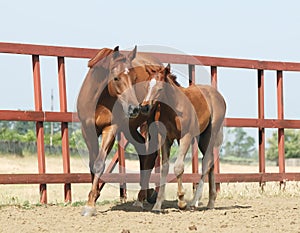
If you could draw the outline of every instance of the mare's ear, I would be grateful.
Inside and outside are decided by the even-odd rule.
[[[135,46],[133,50],[128,54],[128,58],[131,62],[136,56],[137,50],[137,46]]]
[[[120,55],[119,52],[119,46],[116,46],[113,51],[113,59],[115,59]]]

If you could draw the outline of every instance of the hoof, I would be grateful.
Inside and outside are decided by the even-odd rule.
[[[123,204],[127,202],[127,198],[125,197],[120,197],[120,202]]]
[[[84,216],[90,217],[95,216],[96,216],[97,212],[95,207],[85,206],[84,206],[81,212],[81,215]]]
[[[197,207],[195,206],[188,205],[186,209],[192,212],[196,211]]]
[[[147,192],[147,202],[151,204],[155,204],[156,202],[157,197],[158,193],[153,189],[148,189]]]
[[[178,201],[178,208],[181,210],[185,210],[187,207],[187,203],[184,201]]]
[[[210,203],[207,205],[207,209],[214,209],[214,204]]]
[[[162,210],[160,209],[152,209],[151,212],[155,214],[161,214],[162,212]]]
[[[144,209],[143,203],[137,200],[137,202],[136,200],[133,204],[134,207],[141,207],[139,208]]]

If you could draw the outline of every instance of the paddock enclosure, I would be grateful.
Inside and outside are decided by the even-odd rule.
[[[65,189],[64,198],[66,202],[72,201],[72,183],[91,183],[90,173],[72,173],[70,167],[70,155],[68,129],[71,122],[79,122],[75,112],[70,112],[67,107],[66,80],[71,78],[66,75],[66,58],[79,59],[89,59],[97,53],[98,49],[77,48],[26,44],[6,43],[0,42],[0,53],[16,56],[25,56],[32,60],[32,72],[34,103],[34,110],[14,110],[0,109],[0,121],[32,121],[36,123],[36,138],[37,146],[38,174],[0,174],[0,184],[40,184],[40,203],[47,203],[47,184],[64,184]],[[285,165],[284,142],[284,128],[300,129],[300,120],[284,119],[283,82],[285,72],[300,72],[300,63],[271,61],[248,60],[244,59],[211,57],[194,55],[190,56],[161,53],[148,53],[152,56],[158,58],[161,62],[166,63],[185,65],[188,69],[190,83],[195,81],[197,65],[209,67],[211,76],[211,83],[214,87],[218,88],[218,68],[224,68],[253,70],[257,73],[256,77],[258,116],[246,118],[226,118],[224,123],[225,127],[247,127],[257,129],[259,141],[258,149],[259,161],[258,173],[220,173],[219,158],[215,152],[215,178],[217,184],[235,182],[258,182],[262,184],[273,181],[283,183],[287,181],[300,181],[300,172],[286,172]],[[63,173],[47,173],[45,165],[44,128],[44,122],[57,122],[61,123]],[[55,57],[57,61],[57,80],[59,92],[59,111],[43,111],[43,95],[41,87],[41,57]],[[139,174],[125,173],[125,165],[124,150],[120,147],[101,178],[102,186],[106,183],[139,183]],[[276,71],[277,119],[265,118],[265,71]],[[278,130],[278,172],[266,172],[265,150],[266,146],[266,131],[269,127]],[[198,167],[198,151],[196,145],[192,145],[192,173],[184,174],[183,179],[184,183],[197,183],[200,178]],[[151,176],[150,183],[157,183],[159,179],[158,168]],[[119,161],[121,169],[119,173],[110,173]],[[167,182],[176,182],[175,174],[168,174]],[[3,86],[6,80],[2,80]],[[157,161],[157,168],[160,162]]]

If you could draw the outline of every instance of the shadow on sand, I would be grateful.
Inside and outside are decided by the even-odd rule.
[[[145,202],[143,203],[144,207],[143,211],[140,207],[138,207],[133,205],[135,201],[131,201],[129,202],[116,204],[116,205],[111,207],[110,211],[115,211],[136,212],[142,212],[140,211],[147,212],[151,212],[153,205]],[[162,212],[160,213],[177,212],[183,212],[177,208],[177,200],[172,201],[166,200],[163,203],[162,208]],[[247,209],[252,208],[252,206],[246,205],[233,205],[229,206],[224,206],[216,207],[215,210],[226,210],[243,209]],[[187,209],[182,211],[205,211],[210,209],[204,206],[200,206],[193,210]]]

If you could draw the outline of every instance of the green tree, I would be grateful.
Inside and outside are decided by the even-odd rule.
[[[298,131],[291,129],[286,129],[284,138],[285,140],[285,158],[300,158],[300,131]],[[267,159],[274,161],[278,159],[278,136],[277,132],[272,133],[272,137],[267,140],[268,144],[268,148],[266,152],[266,155]]]
[[[231,156],[245,158],[250,158],[256,156],[255,139],[252,137],[247,135],[243,128],[233,128],[231,129],[227,129],[226,132],[227,139],[224,141],[223,146],[221,153],[221,156]]]

